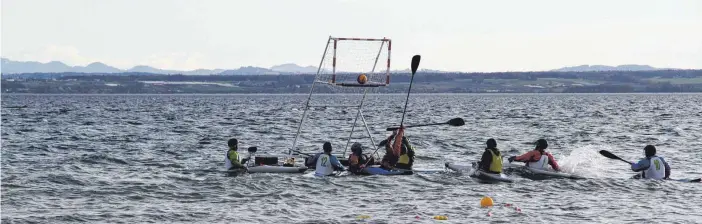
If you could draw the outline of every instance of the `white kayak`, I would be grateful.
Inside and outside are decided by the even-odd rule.
[[[484,182],[508,182],[510,183],[515,181],[508,176],[502,173],[498,174],[481,171],[477,169],[475,163],[469,166],[465,165],[461,165],[449,163],[448,162],[444,165],[449,169],[458,172],[464,172],[469,173],[471,177],[476,178]]]
[[[259,166],[249,167],[248,170],[249,173],[301,173],[305,172],[308,168],[303,166],[301,167],[295,166],[291,167],[287,166],[275,166],[265,165],[261,165]]]
[[[536,175],[543,178],[543,177],[558,178],[579,179],[585,179],[587,178],[572,173],[560,172],[553,170],[549,169],[543,170],[545,169],[538,169],[522,165],[520,165],[506,164],[508,168],[512,168],[521,169],[533,175]]]

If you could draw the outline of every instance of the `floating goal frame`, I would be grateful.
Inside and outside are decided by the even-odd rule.
[[[291,148],[288,155],[292,155],[292,151],[296,149],[298,139],[300,135],[302,126],[310,108],[315,107],[342,107],[357,108],[356,116],[345,146],[344,151],[342,156],[345,157],[354,133],[356,125],[360,117],[371,144],[375,150],[377,146],[369,129],[362,110],[369,88],[376,87],[381,87],[388,86],[390,82],[390,67],[391,39],[387,38],[375,39],[377,38],[340,38],[329,36],[324,52],[321,59],[315,79],[312,84],[298,128]],[[339,43],[345,41],[376,41],[381,42],[378,52],[375,58],[374,63],[369,74],[376,75],[375,72],[381,53],[387,47],[387,56],[385,74],[386,77],[384,82],[372,82],[369,80],[366,84],[352,83],[336,82],[336,63],[337,47]],[[363,92],[362,98],[358,105],[311,105],[310,103],[316,84],[326,84],[343,87],[355,87],[366,88]],[[332,74],[331,80],[325,81],[320,80],[324,74],[323,67],[330,45],[333,45]]]
[[[330,36],[319,66],[315,80],[317,82],[334,85],[353,87],[380,87],[389,85],[390,81],[390,68],[392,43],[391,39],[385,38],[380,39],[368,38],[336,38]],[[337,46],[343,41],[372,41],[381,43],[375,58],[375,61],[371,69],[370,74],[372,76],[376,75],[375,70],[382,52],[386,47],[387,51],[387,55],[385,75],[386,77],[384,82],[371,82],[370,79],[368,83],[362,84],[351,82],[352,83],[337,82],[336,78],[337,72]],[[332,80],[324,81],[317,80],[323,72],[322,67],[326,56],[329,49],[329,45],[333,45],[332,72]]]

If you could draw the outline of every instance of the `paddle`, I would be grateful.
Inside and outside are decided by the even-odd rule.
[[[291,150],[291,151],[302,155],[309,156],[314,156],[314,155],[306,153],[301,152],[297,150]]]
[[[400,126],[402,126],[404,121],[405,116],[409,98],[413,82],[413,79],[420,62],[421,58],[421,56],[419,55],[414,55],[411,60],[411,78],[407,96],[403,112],[403,114]]]
[[[442,125],[447,124],[451,126],[462,126],[466,124],[462,118],[454,118],[446,122],[439,123],[435,123],[425,124],[415,125],[405,126],[405,128],[414,127],[430,126],[437,125]],[[399,127],[392,127],[385,130],[389,131],[393,131],[399,129]]]
[[[404,121],[405,116],[409,98],[413,81],[414,75],[415,75],[419,65],[421,59],[421,55],[414,55],[411,60],[411,78],[407,96],[400,126],[402,126]],[[376,150],[370,155],[375,155],[380,148],[380,146],[376,146]],[[370,161],[369,159],[364,166],[367,166]]]
[[[616,159],[621,161],[626,162],[626,163],[631,165],[632,163],[621,158],[606,150],[600,150],[599,153],[604,156],[611,159]]]

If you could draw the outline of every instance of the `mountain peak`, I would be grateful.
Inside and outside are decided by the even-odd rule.
[[[270,70],[279,72],[290,73],[300,73],[313,74],[317,72],[317,67],[313,66],[309,66],[305,67],[292,63],[288,63],[284,64],[278,65],[270,67]]]

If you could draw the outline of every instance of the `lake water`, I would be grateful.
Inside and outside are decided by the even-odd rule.
[[[448,172],[395,176],[345,176],[333,178],[311,178],[301,174],[248,174],[232,177],[222,173],[227,138],[239,138],[241,148],[257,146],[262,153],[286,153],[291,146],[307,95],[12,95],[2,94],[2,223],[118,222],[131,223],[153,222],[254,223],[460,223],[483,222],[535,223],[702,223],[702,184],[634,180],[627,164],[599,156],[598,150],[608,150],[628,160],[642,158],[644,145],[653,144],[672,167],[672,178],[702,178],[702,94],[482,95],[411,95],[406,124],[443,122],[455,117],[463,117],[467,125],[460,127],[437,126],[407,129],[407,134],[417,149],[416,168],[441,169],[445,162],[468,163],[480,159],[486,138],[495,138],[504,155],[517,155],[532,149],[534,140],[545,137],[549,142],[549,149],[564,169],[589,178],[582,180],[555,179],[536,181],[517,176],[512,184],[482,184],[465,175]],[[311,111],[303,127],[299,145],[304,152],[319,152],[323,141],[332,141],[336,152],[342,152],[356,113],[353,108],[325,107]],[[364,113],[375,142],[390,134],[383,129],[399,124],[405,95],[372,95],[366,101]],[[326,95],[316,100],[320,103],[352,104],[360,97],[353,95]],[[484,196],[493,197],[496,207],[480,209],[479,201]],[[365,145],[371,144],[359,131],[353,138]],[[433,221],[435,215],[449,216],[447,221]]]

